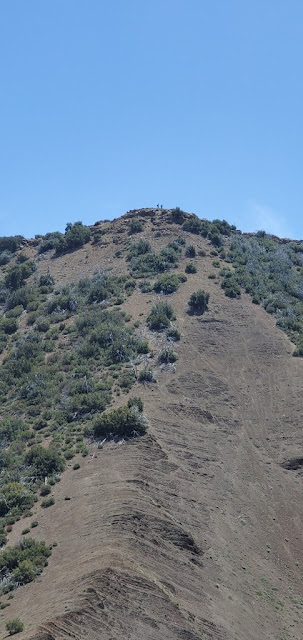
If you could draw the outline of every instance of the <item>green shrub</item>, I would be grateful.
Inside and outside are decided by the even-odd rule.
[[[174,242],[161,249],[159,253],[155,253],[151,250],[138,254],[138,245],[141,243],[134,245],[129,253],[130,269],[133,276],[137,278],[149,276],[164,272],[171,268],[176,266],[179,260],[181,252],[179,244]],[[146,240],[141,242],[146,244]],[[142,244],[142,249],[144,248],[144,244]]]
[[[203,290],[197,290],[199,291],[193,293],[190,298],[188,304],[191,312],[202,314],[208,309],[209,293],[207,293]]]
[[[53,496],[50,496],[41,501],[41,507],[43,508],[47,508],[55,504],[55,500]]]
[[[181,335],[177,328],[169,328],[166,333],[167,339],[170,341],[179,341],[181,337]]]
[[[232,273],[233,272],[230,272],[225,274],[221,283],[221,286],[224,290],[226,296],[232,298],[239,298],[241,295],[241,291],[240,287]]]
[[[177,355],[173,350],[169,348],[164,348],[160,353],[158,357],[158,361],[161,363],[165,363],[166,364],[175,362],[177,359]]]
[[[207,236],[209,240],[214,247],[221,247],[223,243],[223,239],[219,232],[216,228],[213,228],[208,234],[208,236]]]
[[[75,463],[73,466],[73,470],[78,470],[80,468],[80,464],[79,463]]]
[[[131,295],[136,287],[136,283],[135,280],[131,279],[132,280],[127,280],[127,281],[124,288],[128,295]]]
[[[2,316],[0,318],[0,332],[4,332],[5,334],[10,335],[16,332],[18,327],[16,320],[13,318],[9,318]]]
[[[32,274],[35,269],[35,264],[29,260],[20,265],[14,265],[9,268],[6,274],[4,279],[6,287],[11,290],[15,290],[23,286],[25,280]]]
[[[236,229],[235,225],[231,225],[225,220],[214,219],[212,222],[213,227],[221,234],[226,236],[230,236],[232,231]]]
[[[36,323],[36,327],[37,331],[42,332],[44,333],[48,331],[50,327],[50,322],[48,319],[48,318],[41,316],[43,317],[37,318]]]
[[[40,491],[40,496],[44,497],[45,496],[49,495],[51,492],[51,486],[49,485],[44,484],[41,488]]]
[[[12,253],[16,252],[20,247],[24,239],[24,237],[20,235],[4,237],[0,237],[0,251],[6,251],[6,250]]]
[[[296,357],[303,357],[303,334],[301,333],[300,333],[298,338],[297,339],[297,343],[296,348],[293,353],[293,356]]]
[[[53,232],[45,235],[40,245],[39,246],[38,253],[40,254],[56,248],[57,244],[59,244],[62,238],[63,237],[61,233],[57,232]]]
[[[145,239],[141,239],[136,243],[131,244],[128,254],[128,260],[132,259],[131,258],[140,256],[151,252],[152,251],[150,243],[146,240]]]
[[[87,294],[87,301],[89,304],[98,303],[104,301],[109,301],[114,296],[121,296],[125,287],[127,291],[128,286],[134,287],[133,281],[131,281],[125,276],[120,277],[110,276],[105,276],[101,273],[95,275],[91,280],[87,279],[79,282],[78,289],[80,294]]]
[[[72,449],[68,449],[64,454],[64,458],[67,460],[71,460],[73,458],[75,454],[73,450]]]
[[[178,279],[180,283],[183,283],[187,281],[187,278],[185,274],[181,273],[177,275]]]
[[[46,273],[48,274],[41,275],[39,279],[39,287],[50,287],[54,284],[54,280],[53,275],[52,277],[50,273]]]
[[[42,570],[47,563],[47,559],[51,554],[50,548],[46,546],[44,542],[38,542],[30,538],[24,538],[15,546],[10,546],[5,548],[0,555],[0,575],[2,583],[5,583],[5,589],[13,589],[20,584],[24,584],[33,580]]]
[[[175,265],[178,261],[182,253],[182,252],[179,240],[170,242],[166,247],[165,247],[160,251],[160,255],[166,259],[168,263],[172,264],[170,265]]]
[[[16,262],[17,264],[21,264],[27,261],[28,258],[27,257],[24,253],[18,253],[16,257]]]
[[[36,576],[36,572],[34,563],[29,559],[25,559],[20,561],[18,565],[12,572],[11,576],[14,583],[23,585],[33,581]]]
[[[144,227],[143,223],[141,220],[133,218],[133,219],[130,220],[129,227],[129,232],[130,234],[134,234],[142,232]]]
[[[47,426],[47,422],[45,419],[41,418],[40,418],[33,424],[33,428],[35,431],[39,431]]]
[[[24,628],[24,625],[19,618],[15,618],[10,620],[6,622],[6,628],[10,635],[13,635],[22,632]]]
[[[119,377],[119,383],[121,390],[122,388],[124,392],[128,393],[135,382],[135,376],[134,371],[131,370],[124,373]]]
[[[138,435],[143,435],[146,430],[146,425],[141,414],[135,406],[130,407],[125,406],[114,409],[95,418],[92,425],[94,438],[123,437],[129,438]]]
[[[160,302],[153,306],[149,315],[146,322],[148,326],[151,330],[160,331],[169,327],[171,320],[175,319],[173,308],[167,303]]]
[[[6,312],[6,317],[9,318],[16,318],[20,316],[23,313],[24,309],[22,305],[18,305]]]
[[[3,266],[9,263],[12,257],[12,253],[8,251],[1,251],[0,254],[0,266]]]
[[[211,222],[206,220],[202,220],[204,221],[201,221],[201,232],[200,232],[202,236],[206,238],[208,234],[211,229]]]
[[[173,274],[164,274],[160,275],[154,285],[154,289],[157,293],[162,292],[167,295],[172,293],[178,290],[179,286],[179,280],[177,276]]]
[[[73,223],[67,223],[65,233],[65,235],[57,239],[56,246],[56,255],[60,255],[60,254],[80,248],[90,240],[91,234],[89,228],[83,225],[81,221]]]
[[[143,294],[144,293],[149,293],[153,291],[153,286],[150,281],[145,280],[142,282],[140,282],[139,287]]]
[[[133,397],[129,398],[127,405],[130,410],[132,407],[136,407],[139,412],[141,413],[143,412],[144,404],[141,398],[139,397]]]
[[[184,212],[179,208],[181,207],[176,207],[176,208],[172,210],[171,214],[172,220],[172,222],[179,225],[183,224],[185,215]]]
[[[181,236],[178,236],[175,241],[175,243],[181,247],[185,246],[186,245],[186,241],[185,237]]]
[[[50,314],[56,314],[60,316],[67,314],[76,312],[78,307],[78,299],[76,294],[68,291],[68,292],[56,296],[49,301],[45,308],[46,313]]]
[[[27,285],[26,285],[10,292],[6,300],[6,308],[10,310],[17,306],[22,305],[24,309],[28,309],[29,311],[34,310],[38,308],[38,302],[36,298],[38,294],[36,287]]]
[[[197,271],[197,269],[194,263],[190,262],[191,263],[187,263],[185,267],[185,272],[188,273],[196,273]]]
[[[197,217],[193,216],[189,218],[183,223],[183,230],[189,232],[196,234],[200,234],[202,229],[202,224],[201,220]]]
[[[64,470],[64,461],[59,453],[53,449],[46,449],[40,445],[33,445],[26,455],[25,458],[26,463],[31,466],[34,471],[39,478],[47,477],[48,476],[55,472],[60,472]]]
[[[3,484],[1,488],[0,507],[0,516],[4,516],[13,510],[15,515],[23,512],[24,510],[32,507],[34,503],[34,497],[31,491],[28,490],[23,484],[14,481]]]
[[[156,382],[155,374],[154,373],[151,369],[147,368],[145,368],[141,371],[140,372],[138,377],[138,381],[142,383],[146,382],[150,383],[151,382]]]
[[[185,256],[190,258],[194,258],[196,255],[196,250],[194,246],[192,245],[188,245],[186,248],[185,252]]]
[[[29,509],[26,509],[23,513],[23,518],[31,517],[33,516],[33,512]],[[34,497],[34,501],[37,501],[37,499],[35,495]]]
[[[101,230],[99,230],[93,234],[93,242],[94,244],[98,244],[103,236],[104,235],[107,233],[107,230],[105,229]]]

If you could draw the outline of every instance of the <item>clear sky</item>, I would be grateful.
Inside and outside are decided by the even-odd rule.
[[[303,0],[0,0],[0,235],[22,234],[26,236],[64,229],[66,222],[80,220],[87,224],[106,218],[118,217],[130,209],[161,204],[165,207],[177,206],[207,218],[224,218],[244,230],[262,229],[283,236],[303,238],[303,72]]]

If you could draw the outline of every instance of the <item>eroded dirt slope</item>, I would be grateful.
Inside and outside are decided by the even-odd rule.
[[[301,639],[303,635],[302,611],[303,595],[302,568],[302,476],[299,471],[282,468],[281,463],[303,454],[301,425],[303,412],[302,383],[302,360],[291,357],[293,346],[286,336],[275,327],[274,320],[244,294],[239,301],[226,298],[221,288],[207,277],[212,270],[211,257],[197,259],[198,271],[169,299],[175,308],[182,339],[175,347],[179,357],[176,365],[166,370],[157,368],[157,383],[131,390],[143,396],[149,427],[147,436],[124,444],[106,444],[101,451],[92,443],[89,455],[76,473],[69,468],[55,489],[56,504],[50,510],[35,510],[40,526],[36,535],[49,543],[57,541],[47,568],[38,580],[16,591],[9,608],[1,612],[2,638],[5,621],[17,615],[25,622],[25,632],[17,636],[22,640],[61,640],[72,637],[78,640],[190,640],[207,639],[272,640]],[[202,316],[189,316],[186,312],[189,293],[201,287],[210,292],[209,312]],[[123,306],[142,321],[142,333],[146,314],[158,296],[136,292]],[[25,520],[14,527],[14,540],[19,537]],[[150,334],[155,351],[163,338]],[[154,242],[168,242],[171,231]],[[87,251],[88,270],[95,265]],[[114,258],[100,254],[100,262]],[[118,269],[125,268],[122,260]]]

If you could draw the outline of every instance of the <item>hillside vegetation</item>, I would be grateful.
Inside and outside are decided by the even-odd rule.
[[[299,442],[303,343],[303,242],[280,239],[262,232],[243,234],[224,220],[207,221],[177,209],[167,210],[144,209],[130,212],[114,222],[101,221],[87,228],[81,222],[67,223],[65,233],[54,232],[28,240],[20,236],[0,238],[0,445],[0,627],[23,640],[155,638],[193,640],[206,638],[299,639],[303,630],[300,614],[303,603],[299,558],[302,532],[297,504],[303,460]],[[35,614],[27,613],[29,602],[34,603]],[[264,516],[275,504],[274,515]]]

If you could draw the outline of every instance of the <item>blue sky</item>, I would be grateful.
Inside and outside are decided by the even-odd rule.
[[[105,218],[118,217],[129,209],[161,204],[165,207],[177,206],[207,218],[224,218],[244,230],[262,229],[283,236],[303,238],[303,128],[302,124],[303,82],[303,0],[4,0],[0,0],[0,75],[1,81],[0,124],[0,236],[21,233],[27,237],[53,230],[63,230],[67,221],[82,220],[86,225]]]

